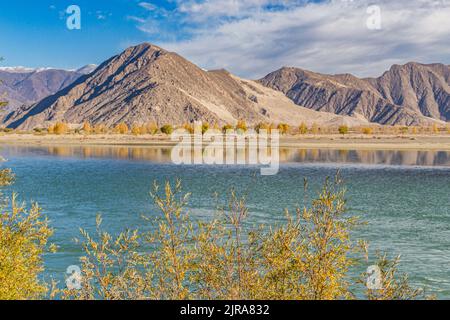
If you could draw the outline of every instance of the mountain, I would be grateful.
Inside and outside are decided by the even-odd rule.
[[[90,64],[76,70],[76,73],[83,74],[81,75],[86,75],[92,73],[98,66],[94,64]]]
[[[121,122],[131,125],[152,122],[160,124],[181,124],[198,120],[203,120],[212,123],[235,123],[242,118],[252,124],[263,121],[268,122],[283,122],[298,125],[302,122],[335,125],[345,123],[353,125],[367,123],[367,121],[352,117],[339,116],[329,113],[322,113],[298,106],[283,94],[253,81],[241,79],[224,70],[205,71],[177,54],[147,43],[130,48],[106,61],[91,73],[83,76],[67,87],[32,106],[21,108],[3,118],[3,124],[13,128],[29,129],[46,126],[57,121],[65,121],[73,125],[79,125],[86,121],[95,124],[101,123],[111,127]]]
[[[428,64],[409,63],[403,66],[395,65],[388,71],[378,78],[360,79],[350,74],[338,75],[324,75],[296,68],[283,68],[268,75],[257,82],[265,86],[282,92],[298,105],[318,111],[325,111],[337,114],[363,117],[369,121],[385,125],[424,125],[446,121],[450,121],[450,67],[442,64]]]
[[[0,68],[0,97],[4,100],[8,101],[8,110],[14,110],[24,105],[30,105],[39,101],[46,97],[55,93],[72,83],[81,76],[87,73],[93,67],[87,66],[76,71],[59,70],[49,68],[35,69],[20,67],[12,67]]]

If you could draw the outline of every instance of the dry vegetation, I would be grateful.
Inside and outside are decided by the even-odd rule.
[[[151,213],[145,220],[154,227],[152,232],[126,231],[115,237],[102,230],[102,218],[97,217],[97,231],[94,236],[82,230],[84,255],[81,259],[81,290],[58,289],[53,285],[41,282],[39,277],[43,270],[42,254],[49,249],[48,240],[53,232],[36,204],[29,210],[17,203],[15,195],[0,207],[0,299],[36,299],[57,297],[67,299],[254,299],[300,300],[311,299],[321,300],[362,298],[376,300],[425,298],[422,291],[411,288],[406,277],[397,275],[398,260],[390,260],[382,255],[376,263],[382,271],[382,290],[371,290],[366,287],[367,274],[362,274],[360,279],[352,279],[348,272],[359,263],[369,264],[362,258],[366,245],[362,242],[354,242],[351,238],[351,231],[360,224],[358,220],[347,213],[345,193],[341,178],[337,175],[335,179],[326,181],[323,188],[308,207],[299,208],[293,213],[286,211],[286,221],[280,225],[269,227],[261,226],[245,227],[249,212],[244,198],[231,191],[225,206],[218,208],[216,217],[209,221],[194,221],[186,208],[190,196],[182,192],[180,181],[173,186],[167,183],[162,191],[156,184],[151,195],[160,213]],[[9,170],[2,170],[0,174],[1,186],[12,184],[13,178]],[[359,286],[359,296],[350,289]]]
[[[351,134],[356,135],[374,136],[393,135],[441,135],[450,134],[450,124],[446,126],[440,126],[436,125],[424,127],[410,126],[381,126],[377,125],[357,127],[351,127],[344,125],[333,127],[325,127],[312,122],[311,126],[301,122],[298,126],[292,126],[285,123],[261,123],[251,126],[247,124],[243,119],[235,125],[227,124],[220,126],[216,124],[203,123],[200,130],[204,133],[210,129],[220,130],[225,133],[229,130],[235,130],[239,132],[245,132],[252,129],[259,133],[264,130],[270,134],[273,129],[277,129],[281,135],[297,136],[310,135],[347,135]],[[194,133],[194,123],[186,123],[181,125],[165,124],[159,126],[153,122],[145,124],[136,124],[130,125],[125,123],[121,123],[111,128],[101,124],[93,125],[88,122],[84,122],[80,127],[74,128],[68,124],[63,122],[58,122],[46,128],[36,129],[32,133],[39,135],[52,134],[56,135],[73,134],[87,135],[106,134],[133,135],[137,136],[142,135],[153,135],[160,134],[169,135],[176,129],[184,129],[190,133]],[[7,133],[28,133],[7,128],[0,128],[0,132]]]

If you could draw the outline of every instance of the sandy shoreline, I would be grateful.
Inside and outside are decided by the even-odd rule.
[[[280,143],[280,147],[285,148],[312,149],[331,149],[354,150],[419,150],[442,151],[450,151],[450,135],[413,135],[397,136],[389,135],[367,136],[358,134],[344,136],[338,135],[318,135],[290,136],[282,137]],[[52,145],[93,146],[97,145],[102,146],[109,146],[169,147],[175,144],[169,137],[162,135],[153,136],[149,135],[136,136],[132,135],[60,135],[9,134],[0,134],[0,145],[4,145],[47,146]]]

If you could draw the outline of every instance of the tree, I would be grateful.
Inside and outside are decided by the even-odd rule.
[[[234,130],[234,127],[232,125],[228,124],[227,124],[222,127],[222,131],[225,135],[228,131],[233,130]]]
[[[88,134],[92,133],[93,129],[90,123],[86,121],[83,124],[82,130],[87,134]]]
[[[239,120],[236,126],[237,133],[238,132],[245,133],[248,129],[247,124],[245,120]]]
[[[255,126],[255,130],[258,134],[264,131],[267,133],[271,133],[271,125],[267,123],[263,122],[261,122]]]
[[[209,123],[205,122],[203,122],[202,124],[201,131],[202,129],[202,134],[204,134],[208,131],[210,127]]]
[[[173,125],[164,125],[160,130],[163,134],[170,135],[172,134],[174,130],[172,126]]]
[[[349,130],[348,126],[344,125],[343,125],[338,128],[338,132],[343,135],[348,134]]]
[[[360,224],[358,219],[348,214],[343,183],[338,174],[335,179],[327,179],[324,186],[308,207],[298,208],[293,216],[286,209],[286,222],[278,226],[253,228],[248,226],[247,220],[249,213],[245,196],[239,196],[232,189],[223,207],[218,207],[214,219],[196,222],[191,219],[188,208],[189,194],[183,194],[179,180],[174,187],[167,183],[161,192],[156,184],[151,195],[159,213],[152,212],[145,218],[152,226],[149,232],[127,231],[115,237],[101,230],[101,217],[97,218],[97,236],[92,236],[83,231],[85,255],[82,259],[82,290],[65,291],[66,298],[83,299],[133,299],[182,300],[187,299],[214,300],[331,300],[354,299],[352,292],[356,285],[362,285],[361,292],[366,291],[367,299],[413,299],[421,297],[421,291],[411,288],[406,278],[397,276],[397,262],[392,263],[382,258],[375,262],[382,272],[382,290],[372,292],[367,285],[367,275],[355,284],[350,282],[349,270],[358,263],[357,254],[362,252],[368,247],[351,239],[352,230]],[[308,185],[305,181],[305,194]]]
[[[311,129],[311,133],[314,134],[319,134],[320,132],[320,128],[317,123],[313,123]]]
[[[107,133],[107,129],[105,125],[101,124],[98,124],[94,126],[93,131],[96,134],[100,134]]]
[[[154,135],[158,132],[159,128],[158,130],[158,125],[154,122],[148,122],[146,126],[146,130],[148,134]]]
[[[128,134],[129,130],[129,128],[127,124],[123,122],[121,122],[115,127],[114,132],[120,134]]]
[[[373,134],[373,128],[369,127],[366,127],[362,128],[362,133],[366,135],[370,135]]]
[[[68,125],[64,122],[57,122],[54,127],[54,133],[58,135],[60,135],[68,133],[69,129]]]
[[[40,275],[44,269],[42,255],[49,249],[54,250],[54,248],[47,243],[54,231],[49,227],[48,221],[42,216],[41,210],[37,204],[33,204],[29,210],[22,204],[17,201],[17,195],[14,194],[10,199],[3,199],[0,203],[0,300],[21,300],[38,299],[43,298],[48,290],[48,286],[40,280]],[[14,177],[9,169],[0,170],[0,187],[13,184]]]
[[[308,127],[307,126],[304,122],[300,124],[299,129],[299,134],[303,135],[307,134],[308,130]]]
[[[284,135],[288,134],[290,128],[288,124],[282,123],[280,124],[279,124],[277,128],[282,135]]]
[[[145,126],[133,125],[131,129],[131,133],[134,135],[142,135],[147,133],[147,128]]]
[[[437,124],[433,124],[432,129],[432,133],[437,134],[439,134],[440,133],[440,129],[438,125]]]

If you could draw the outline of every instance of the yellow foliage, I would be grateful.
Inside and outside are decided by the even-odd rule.
[[[94,238],[83,230],[85,255],[82,259],[82,289],[77,291],[64,290],[64,298],[71,299],[144,299],[181,300],[186,299],[253,300],[257,299],[290,300],[312,300],[353,299],[348,276],[349,269],[358,262],[353,257],[360,245],[353,242],[350,237],[352,229],[359,224],[357,219],[347,215],[345,192],[341,180],[338,175],[334,181],[328,180],[310,207],[298,208],[294,217],[286,211],[287,223],[276,227],[243,228],[249,214],[244,197],[238,197],[233,190],[226,205],[218,210],[216,220],[194,223],[191,219],[186,208],[189,195],[182,195],[180,181],[173,187],[167,182],[162,193],[156,184],[151,195],[160,213],[156,219],[153,212],[145,219],[152,223],[154,231],[141,234],[137,231],[127,231],[115,237],[101,231],[101,217],[97,218],[98,235]],[[412,289],[404,278],[397,280],[396,274],[397,266],[387,260],[378,262],[383,271],[385,290],[377,292],[367,290],[367,299],[382,298],[410,299],[419,297],[421,291]],[[151,252],[144,253],[147,247],[154,248]]]
[[[306,124],[305,123],[301,123],[299,127],[299,131],[298,129],[299,134],[304,135],[308,133],[308,128]]]
[[[192,125],[193,124],[187,123],[183,125],[183,129],[187,131],[188,133],[193,134],[194,132],[194,126]]]
[[[170,135],[172,134],[174,130],[172,126],[172,125],[167,124],[167,125],[162,126],[160,129],[160,130],[163,134]]]
[[[48,225],[47,220],[42,218],[41,210],[37,205],[33,205],[30,210],[26,210],[23,204],[18,203],[16,194],[8,201],[2,199],[0,207],[0,300],[26,300],[43,298],[48,289],[45,283],[41,282],[39,278],[40,273],[44,270],[42,256],[46,250],[48,241],[53,232]],[[0,170],[0,187],[11,184],[14,178],[9,169]]]
[[[93,131],[96,134],[102,134],[107,133],[107,129],[105,125],[101,124],[98,124],[94,126]]]
[[[133,125],[131,129],[131,133],[134,135],[142,135],[147,133],[147,128],[144,126]]]
[[[114,129],[114,132],[118,134],[128,134],[129,130],[129,128],[127,124],[122,122],[123,123],[119,123]]]
[[[280,134],[285,135],[289,133],[290,128],[288,124],[282,123],[278,125],[277,129],[279,130]]]
[[[90,123],[86,121],[83,124],[82,131],[87,134],[88,134],[92,133],[93,129]]]
[[[373,134],[374,131],[373,128],[369,127],[365,127],[363,128],[362,129],[362,133],[366,135],[369,135]]]
[[[315,123],[314,122],[311,128],[311,132],[312,134],[316,134],[320,133],[320,127]]]
[[[258,133],[265,130],[266,132],[270,134],[272,129],[272,126],[270,124],[262,122],[262,123],[257,124],[255,127],[255,131]]]
[[[68,125],[66,123],[62,122],[57,122],[56,124],[52,125],[46,130],[49,132],[47,133],[60,135],[68,133],[69,129]]]
[[[440,132],[440,129],[438,125],[436,124],[435,123],[432,127],[432,133],[437,134],[441,133]]]
[[[245,133],[248,129],[247,124],[245,120],[239,120],[236,126],[236,130],[239,132],[243,132]]]
[[[338,132],[343,135],[348,134],[349,132],[349,127],[345,125],[343,125],[338,128]]]
[[[228,131],[233,130],[234,130],[234,127],[232,125],[228,124],[227,124],[222,127],[222,131],[225,135]]]
[[[203,135],[204,134],[210,129],[210,127],[209,123],[205,122],[203,122],[202,125],[201,130]]]

